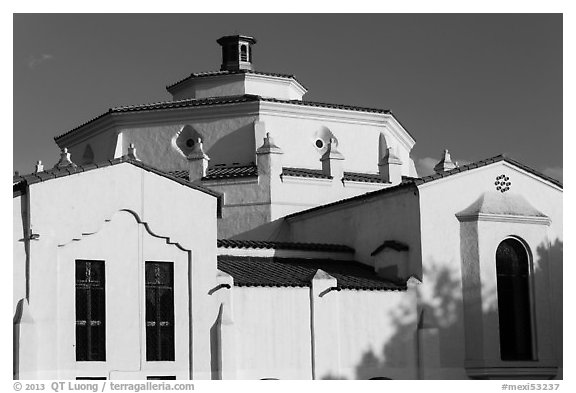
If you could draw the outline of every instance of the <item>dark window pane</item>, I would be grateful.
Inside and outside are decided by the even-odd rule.
[[[76,274],[76,361],[105,361],[105,290],[104,261],[77,260],[75,268]]]
[[[87,297],[88,292],[86,289],[78,288],[76,290],[76,320],[87,321],[87,310],[88,295]]]
[[[87,328],[88,327],[76,324],[76,361],[84,361],[88,360]]]
[[[169,361],[174,360],[174,329],[173,324],[169,326],[160,326],[161,346],[160,350],[161,352],[161,359],[159,360],[164,360]]]
[[[155,321],[156,319],[156,290],[153,288],[148,288],[147,286],[146,291],[146,321]]]
[[[86,280],[86,263],[83,262],[85,261],[76,261],[75,272],[76,283],[77,282]]]
[[[176,377],[174,376],[149,376],[148,375],[147,380],[176,380]]]
[[[157,328],[154,326],[146,326],[146,355],[147,361],[155,361],[160,360],[158,356],[158,347],[157,338],[158,340]]]
[[[496,254],[497,280],[501,360],[533,360],[532,349],[532,341],[530,307],[529,276],[529,264],[528,255],[524,247],[518,240],[508,239],[499,244]]]
[[[160,321],[165,321],[171,324],[173,323],[173,295],[172,290],[163,289],[159,291],[160,315],[159,314]]]
[[[173,286],[173,263],[169,262],[146,262],[145,268],[146,294],[146,355],[148,361],[169,361],[174,360],[174,309]]]

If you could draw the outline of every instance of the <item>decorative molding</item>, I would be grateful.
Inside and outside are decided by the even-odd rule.
[[[258,176],[251,176],[244,178],[232,178],[228,179],[224,178],[220,179],[202,180],[201,181],[202,186],[208,187],[239,185],[254,184],[258,184]]]
[[[342,182],[344,186],[345,187],[350,188],[367,189],[373,191],[374,191],[386,188],[391,186],[391,183],[368,182],[366,181],[356,181],[344,180]]]
[[[497,214],[491,214],[479,213],[479,214],[456,216],[460,222],[481,221],[504,222],[514,223],[531,224],[544,225],[548,226],[552,223],[550,217],[528,216],[515,215]]]
[[[465,367],[467,373],[470,378],[477,379],[553,379],[557,374],[559,368],[554,366],[550,367],[526,366],[496,366],[492,367],[486,366],[484,367]]]
[[[282,183],[289,184],[303,184],[312,185],[327,186],[331,186],[333,179],[313,178],[311,177],[297,176],[281,175],[281,179]]]
[[[149,223],[142,221],[137,213],[132,210],[128,209],[119,209],[112,214],[110,218],[106,218],[102,221],[100,225],[96,230],[89,232],[82,232],[80,235],[74,236],[68,241],[60,242],[57,243],[57,247],[65,247],[73,242],[82,241],[84,237],[94,235],[102,231],[108,223],[109,224],[113,219],[115,215],[122,212],[127,212],[134,218],[138,225],[143,225],[147,233],[153,237],[163,239],[165,240],[167,244],[174,245],[183,251],[190,252],[191,250],[183,247],[180,243],[172,241],[169,236],[164,236],[156,234],[155,232],[151,230]]]

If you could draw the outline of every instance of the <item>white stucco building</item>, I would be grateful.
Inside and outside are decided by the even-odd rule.
[[[416,141],[390,111],[305,101],[306,88],[293,76],[255,71],[252,59],[253,37],[237,36],[221,37],[222,63],[219,71],[194,74],[167,87],[173,101],[116,108],[54,139],[63,151],[59,163],[49,170],[38,164],[35,173],[14,177],[14,377],[54,379],[97,378],[116,379],[371,379],[562,378],[562,184],[510,158],[499,156],[458,167],[445,151],[432,176],[419,177],[409,153]]]

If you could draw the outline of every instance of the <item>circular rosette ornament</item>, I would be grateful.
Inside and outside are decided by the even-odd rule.
[[[497,176],[495,182],[496,190],[501,192],[503,193],[509,190],[510,190],[511,182],[509,177],[503,174],[504,175]]]

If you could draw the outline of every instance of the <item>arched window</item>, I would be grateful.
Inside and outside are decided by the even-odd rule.
[[[496,260],[497,282],[500,347],[501,359],[507,361],[529,360],[533,359],[529,276],[529,255],[523,244],[516,239],[508,238],[500,243],[496,252]]]

